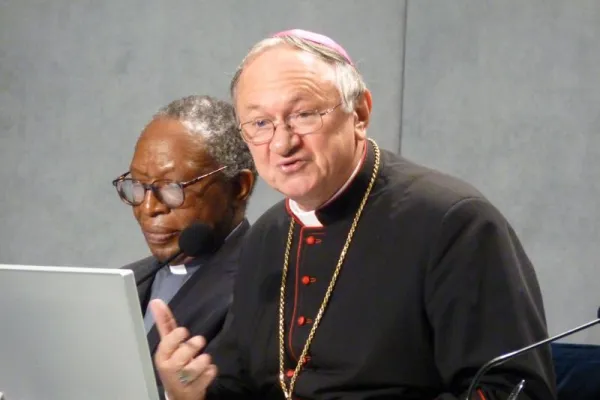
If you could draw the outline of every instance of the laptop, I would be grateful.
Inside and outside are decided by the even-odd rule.
[[[135,283],[132,271],[115,269],[41,266],[0,265],[0,400],[158,400],[159,398]]]

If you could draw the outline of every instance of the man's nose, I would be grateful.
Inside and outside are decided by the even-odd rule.
[[[283,157],[290,155],[293,151],[293,150],[297,148],[301,141],[300,137],[292,131],[288,124],[280,123],[274,127],[274,132],[273,137],[270,143],[270,150]]]
[[[153,190],[150,189],[146,190],[144,199],[140,207],[143,213],[149,216],[154,216],[168,212],[169,208],[158,199]]]

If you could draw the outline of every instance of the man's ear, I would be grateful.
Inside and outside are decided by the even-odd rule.
[[[355,117],[354,121],[355,125],[355,132],[358,139],[363,140],[366,138],[366,131],[370,121],[371,112],[372,108],[372,97],[370,91],[366,90],[363,94],[356,99],[356,103],[354,113]]]
[[[234,180],[234,184],[232,196],[233,196],[233,200],[237,203],[242,203],[247,201],[250,194],[255,183],[255,177],[253,173],[249,169],[245,169],[240,171]]]

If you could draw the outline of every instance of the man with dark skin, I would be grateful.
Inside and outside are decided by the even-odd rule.
[[[221,330],[232,299],[233,282],[237,271],[240,245],[249,225],[245,217],[246,206],[255,182],[256,172],[249,150],[239,135],[232,105],[208,96],[191,96],[174,101],[160,110],[144,129],[137,142],[129,171],[112,181],[120,198],[131,207],[152,255],[124,267],[133,270],[138,284],[138,292],[151,353],[155,352],[160,339],[147,303],[154,299],[160,299],[170,305],[177,319],[188,326],[192,334],[204,334]],[[184,229],[197,221],[210,227],[217,245],[206,249],[201,256],[194,258],[183,255],[176,258],[165,267],[157,268],[179,252],[178,239]],[[218,334],[209,346],[217,342]]]

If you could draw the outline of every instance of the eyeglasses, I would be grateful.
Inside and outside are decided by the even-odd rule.
[[[185,197],[184,189],[189,186],[198,182],[202,179],[221,171],[226,168],[226,165],[215,170],[197,177],[186,182],[177,182],[165,179],[157,180],[149,184],[130,178],[125,177],[131,172],[129,171],[112,181],[112,183],[122,201],[131,206],[138,206],[143,203],[147,191],[151,190],[155,197],[169,208],[175,208],[179,207],[184,203]]]
[[[323,111],[305,111],[289,115],[285,118],[284,123],[294,134],[301,135],[305,135],[319,130],[323,125],[323,117],[338,108],[342,103]],[[269,142],[273,137],[277,126],[272,120],[259,118],[240,124],[238,128],[242,136],[245,141],[254,145],[259,145]]]

